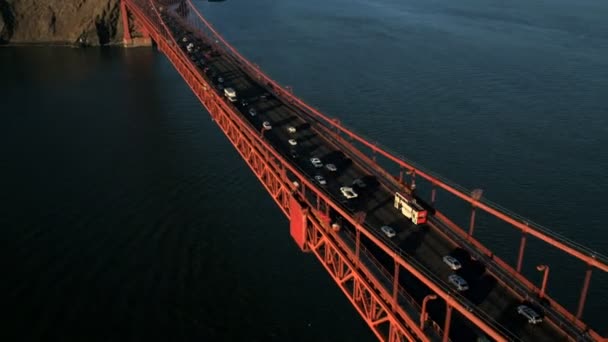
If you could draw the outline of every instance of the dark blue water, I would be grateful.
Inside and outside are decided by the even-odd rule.
[[[20,48],[0,50],[0,189],[1,264],[3,272],[0,291],[4,294],[2,340],[104,341],[125,340],[374,340],[370,332],[313,256],[301,254],[289,237],[287,221],[164,57],[153,50]],[[247,56],[315,106],[392,149],[465,186],[484,188],[486,197],[607,255],[608,235],[604,227],[608,214],[604,196],[608,191],[608,99],[608,5],[599,1],[554,1],[547,3],[519,1],[372,1],[292,2],[232,0],[220,3],[199,3],[204,14]],[[530,272],[538,262],[552,266],[548,292],[574,311],[585,267],[530,241],[524,270],[537,282],[541,276]],[[519,235],[481,216],[477,235],[506,259],[513,262]],[[595,271],[584,318],[599,329],[608,327],[605,317],[607,277]],[[465,218],[469,211],[464,207],[454,209]]]

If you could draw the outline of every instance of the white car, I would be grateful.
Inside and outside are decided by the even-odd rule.
[[[344,197],[345,197],[348,199],[352,199],[358,197],[358,194],[350,187],[341,187],[340,190]]]
[[[294,139],[289,139],[288,142],[291,146],[295,146],[297,145],[297,141]]]
[[[387,237],[391,238],[397,235],[395,231],[392,227],[388,226],[383,226],[382,225],[381,230]]]
[[[518,314],[522,315],[527,318],[528,322],[532,324],[537,324],[542,322],[542,317],[535,311],[531,308],[525,305],[521,305],[517,307],[517,310]]]
[[[311,162],[315,168],[319,168],[323,167],[323,164],[319,158],[315,157],[314,157],[310,159]]]
[[[449,266],[452,270],[457,270],[461,268],[462,267],[460,262],[455,258],[449,255],[447,255],[443,257],[443,262]]]
[[[296,133],[296,128],[292,126],[289,126],[287,129],[289,133]]]
[[[455,274],[448,276],[448,278],[449,282],[453,284],[457,289],[459,291],[464,291],[468,289],[468,283],[461,277]]]
[[[327,164],[325,165],[328,170],[333,172],[337,171],[337,169],[335,165],[333,164]]]
[[[268,130],[272,129],[272,127],[270,123],[271,122],[265,121],[264,121],[262,125],[264,129]]]
[[[254,108],[250,108],[249,110],[249,114],[252,116],[256,116],[257,113],[255,109]]]
[[[321,185],[326,185],[327,183],[323,176],[319,175],[317,175],[314,177],[317,182]]]

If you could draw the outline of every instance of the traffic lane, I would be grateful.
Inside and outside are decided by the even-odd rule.
[[[415,258],[445,282],[448,282],[447,277],[451,274],[457,274],[463,277],[469,284],[469,289],[458,293],[479,307],[477,308],[493,318],[500,325],[515,335],[527,341],[545,340],[542,338],[550,338],[550,340],[559,340],[565,337],[553,328],[550,324],[542,327],[528,324],[526,319],[517,313],[516,307],[522,303],[511,291],[498,283],[496,279],[485,271],[485,266],[470,259],[460,258],[463,267],[457,271],[452,271],[442,260],[443,255],[453,254],[456,246],[446,244],[446,239],[433,229],[429,229],[425,237],[426,243],[421,244],[416,251]]]
[[[342,173],[342,177],[338,177],[337,181],[347,186],[353,180],[361,176],[363,170],[358,170],[354,167],[347,167],[347,171],[353,171],[351,172]],[[315,133],[311,133],[312,135],[309,144],[313,149],[313,151],[317,150],[321,153],[327,154],[331,153],[330,149],[325,145],[328,143],[317,137]],[[220,65],[219,72],[227,79],[233,76],[226,76],[230,69],[226,64],[216,63]],[[239,84],[239,88],[243,89],[252,88],[250,82],[241,82],[245,85]],[[504,293],[498,293],[502,291],[497,291],[493,298],[505,298]],[[273,118],[269,116],[269,120],[274,120],[276,121],[287,118],[283,115]],[[377,204],[370,201],[359,200],[359,202],[370,204]],[[417,252],[422,256],[428,254],[427,252],[419,251]],[[444,253],[435,251],[435,256],[440,256]],[[440,269],[434,268],[437,273],[442,273]],[[399,222],[394,222],[393,225],[400,226]],[[490,305],[491,308],[500,307],[497,305]],[[382,217],[384,215],[379,211],[378,216]],[[384,222],[377,222],[377,225],[382,225]],[[238,77],[239,80],[243,81],[244,77]],[[514,304],[502,301],[512,306]],[[346,174],[346,179],[339,180],[340,178],[344,178]],[[390,219],[392,215],[385,216]],[[426,245],[422,244],[419,246],[423,247]],[[332,180],[329,176],[327,180]],[[426,258],[422,258],[425,260],[430,260]],[[470,285],[474,285],[471,281]],[[539,331],[539,329],[535,329],[535,331]],[[287,114],[288,119],[290,114]],[[431,251],[430,255],[434,254]],[[262,90],[258,90],[259,93]],[[313,141],[317,139],[319,141]],[[339,196],[341,194],[335,194]],[[440,247],[442,244],[438,244]],[[440,241],[444,239],[439,239]]]
[[[390,200],[391,196],[386,194],[383,199],[380,195],[361,202],[367,205],[383,203],[382,209],[376,211],[376,215],[371,215],[367,221],[376,229],[380,226],[389,222],[400,230],[398,240],[411,242],[404,246],[404,250],[413,250],[414,258],[437,275],[443,281],[445,286],[449,289],[447,277],[455,273],[444,264],[442,258],[452,252],[455,246],[450,243],[435,231],[425,227],[419,227],[401,217],[395,221],[395,214],[399,212],[394,209]],[[514,322],[507,329],[521,335],[522,328],[521,324],[514,324],[522,321],[523,317],[517,317],[516,310],[502,312],[498,310],[491,316],[496,317],[505,317],[496,321]],[[517,301],[510,300],[506,289],[498,289],[494,302],[496,308],[508,306],[513,307],[519,305]],[[468,326],[468,320],[455,319],[453,328],[454,336],[473,336],[472,332],[473,328]],[[347,167],[345,172],[338,176],[336,180],[341,184],[349,184],[352,180],[361,176],[363,172],[355,167]],[[526,335],[525,331],[523,336],[526,340],[536,338],[553,337],[557,338],[555,334],[546,334],[538,333],[548,329],[530,329],[530,325],[524,325],[523,330],[530,330]],[[320,155],[330,153],[330,147],[321,140],[315,138],[308,140]],[[474,293],[480,285],[477,281],[465,276],[469,283],[470,289],[461,293],[466,298],[468,293]],[[418,241],[413,249],[411,241]],[[481,278],[488,277],[484,272]],[[332,190],[335,196],[341,196]],[[374,202],[374,198],[382,198]],[[437,316],[445,316],[444,312]],[[502,301],[502,305],[497,304]]]
[[[435,229],[430,229],[426,237],[428,244],[423,244],[416,252],[415,258],[422,262],[445,282],[450,274],[458,274],[467,280],[470,288],[466,291],[460,292],[462,296],[477,305],[478,309],[490,316],[499,324],[515,335],[525,340],[535,341],[541,339],[559,340],[565,337],[550,324],[544,323],[542,327],[529,324],[525,318],[517,313],[517,306],[522,303],[510,290],[499,284],[495,278],[486,272],[484,264],[465,258],[459,258],[463,266],[460,270],[454,272],[442,262],[442,255],[454,254],[455,245],[445,245],[446,240]],[[428,262],[432,260],[436,262]]]
[[[453,294],[457,294],[455,290],[447,284],[447,276],[452,273],[441,269],[440,275],[435,273],[432,270],[428,269],[423,261],[427,258],[433,258],[438,254],[442,254],[443,251],[435,251],[430,242],[434,239],[428,236],[430,233],[428,227],[418,226],[409,221],[404,220],[392,224],[402,230],[393,238],[388,238],[393,244],[405,247],[404,250],[432,273],[438,276],[445,284],[437,284]],[[468,320],[453,315],[450,331],[450,336],[453,340],[460,341],[465,341],[474,340],[478,335],[478,328],[472,326]],[[421,304],[425,296],[433,292],[419,280],[413,282],[412,275],[407,272],[401,272],[405,275],[400,276],[400,284],[410,290],[414,298]],[[429,317],[442,327],[445,315],[445,306],[435,303],[427,308]],[[393,217],[396,211],[391,204],[390,208],[385,207],[379,212],[377,217],[370,217],[369,223],[377,227],[379,225]],[[391,267],[392,260],[389,260],[385,265],[387,269]],[[437,263],[432,263],[442,269],[443,267]]]
[[[458,274],[464,278],[469,284],[470,289],[461,293],[464,297],[477,306],[479,310],[494,318],[496,322],[517,336],[525,340],[534,340],[538,338],[550,338],[554,340],[561,340],[567,337],[549,323],[542,323],[542,327],[529,324],[525,318],[517,313],[517,306],[523,302],[507,288],[498,282],[496,278],[487,272],[486,267],[483,263],[473,260],[459,247],[453,244],[445,245],[446,239],[432,227],[426,237],[435,249],[426,251],[418,250],[415,257],[426,256],[423,260],[434,260],[438,262],[428,263],[427,267],[447,281],[447,276],[452,273]],[[442,256],[448,254],[457,256],[463,267],[454,272],[442,262]]]
[[[478,308],[493,317],[501,325],[526,340],[533,340],[537,338],[550,338],[559,339],[565,337],[550,325],[542,328],[528,324],[526,319],[517,313],[516,308],[521,302],[506,288],[497,283],[496,279],[485,272],[485,266],[481,265],[481,272],[474,270],[479,268],[478,264],[476,268],[466,267],[473,263],[462,260],[464,267],[460,270],[454,273],[442,260],[444,255],[452,254],[457,247],[446,239],[433,229],[417,226],[410,222],[402,220],[392,221],[393,227],[400,232],[393,242],[397,242],[399,247],[410,254],[420,263],[443,281],[448,289],[455,290],[448,282],[448,276],[455,273],[462,276],[468,283],[471,289],[459,293],[475,304],[487,304]],[[390,221],[398,211],[393,208],[390,202],[378,211],[374,215],[370,215],[367,221],[373,228]]]
[[[343,197],[338,188],[342,186],[349,186],[355,178],[356,180],[363,172],[352,167],[345,167],[335,172],[329,171],[326,167],[320,168],[314,168],[310,162],[310,158],[315,156],[325,161],[325,166],[329,160],[325,157],[333,153],[332,149],[316,132],[306,129],[300,129],[295,134],[291,134],[287,131],[287,127],[295,123],[306,123],[298,118],[296,113],[286,106],[279,106],[267,111],[261,111],[261,115],[273,124],[273,132],[277,134],[283,145],[289,138],[295,138],[298,142],[298,147],[301,157],[299,161],[299,165],[306,173],[308,177],[314,180],[314,175],[322,175],[325,179],[327,183],[323,188],[330,193],[333,198],[338,199]],[[279,128],[277,132],[275,127]]]

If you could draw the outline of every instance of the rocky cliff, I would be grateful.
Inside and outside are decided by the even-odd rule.
[[[21,43],[85,43],[89,45],[102,45],[122,42],[122,26],[120,18],[120,11],[119,0],[0,0],[0,42]]]

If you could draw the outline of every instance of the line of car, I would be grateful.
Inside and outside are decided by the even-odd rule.
[[[542,318],[535,310],[530,307],[526,305],[522,304],[517,307],[517,313],[525,317],[530,324],[537,324],[542,322]],[[469,289],[467,281],[459,275],[455,274],[448,275],[448,282],[454,286],[458,291],[465,291]],[[453,271],[457,271],[462,269],[462,265],[459,260],[454,257],[450,255],[443,256],[443,262]]]
[[[354,186],[362,189],[366,187],[365,182],[361,179],[355,179],[351,186],[344,186],[340,187],[340,192],[348,201],[359,197],[358,193],[355,191]],[[236,102],[236,92],[231,88],[225,88],[225,80],[221,75],[219,76],[207,66],[205,66],[204,71],[216,84],[218,90],[222,90],[229,89],[230,94],[235,94],[230,97],[231,102]],[[188,53],[192,54],[191,57],[200,67],[206,64],[204,60],[195,54],[200,51],[200,47],[196,47],[185,35],[182,39],[184,46]],[[324,167],[331,172],[337,172],[337,166],[332,163],[324,164],[319,157],[311,157],[310,161],[315,169],[320,169]],[[290,152],[292,158],[300,157],[295,148],[298,144],[296,137],[287,139],[287,142],[292,148]],[[327,185],[327,179],[322,175],[318,173],[312,177],[319,184],[323,186]],[[271,121],[264,121],[261,126],[265,130],[272,130],[273,127]],[[251,117],[259,116],[256,108],[250,106],[247,111]],[[298,130],[293,126],[288,126],[287,131],[291,134],[295,134]],[[249,105],[249,101],[243,98],[241,100],[241,106],[245,107]],[[269,95],[264,94],[261,98],[265,98]]]

